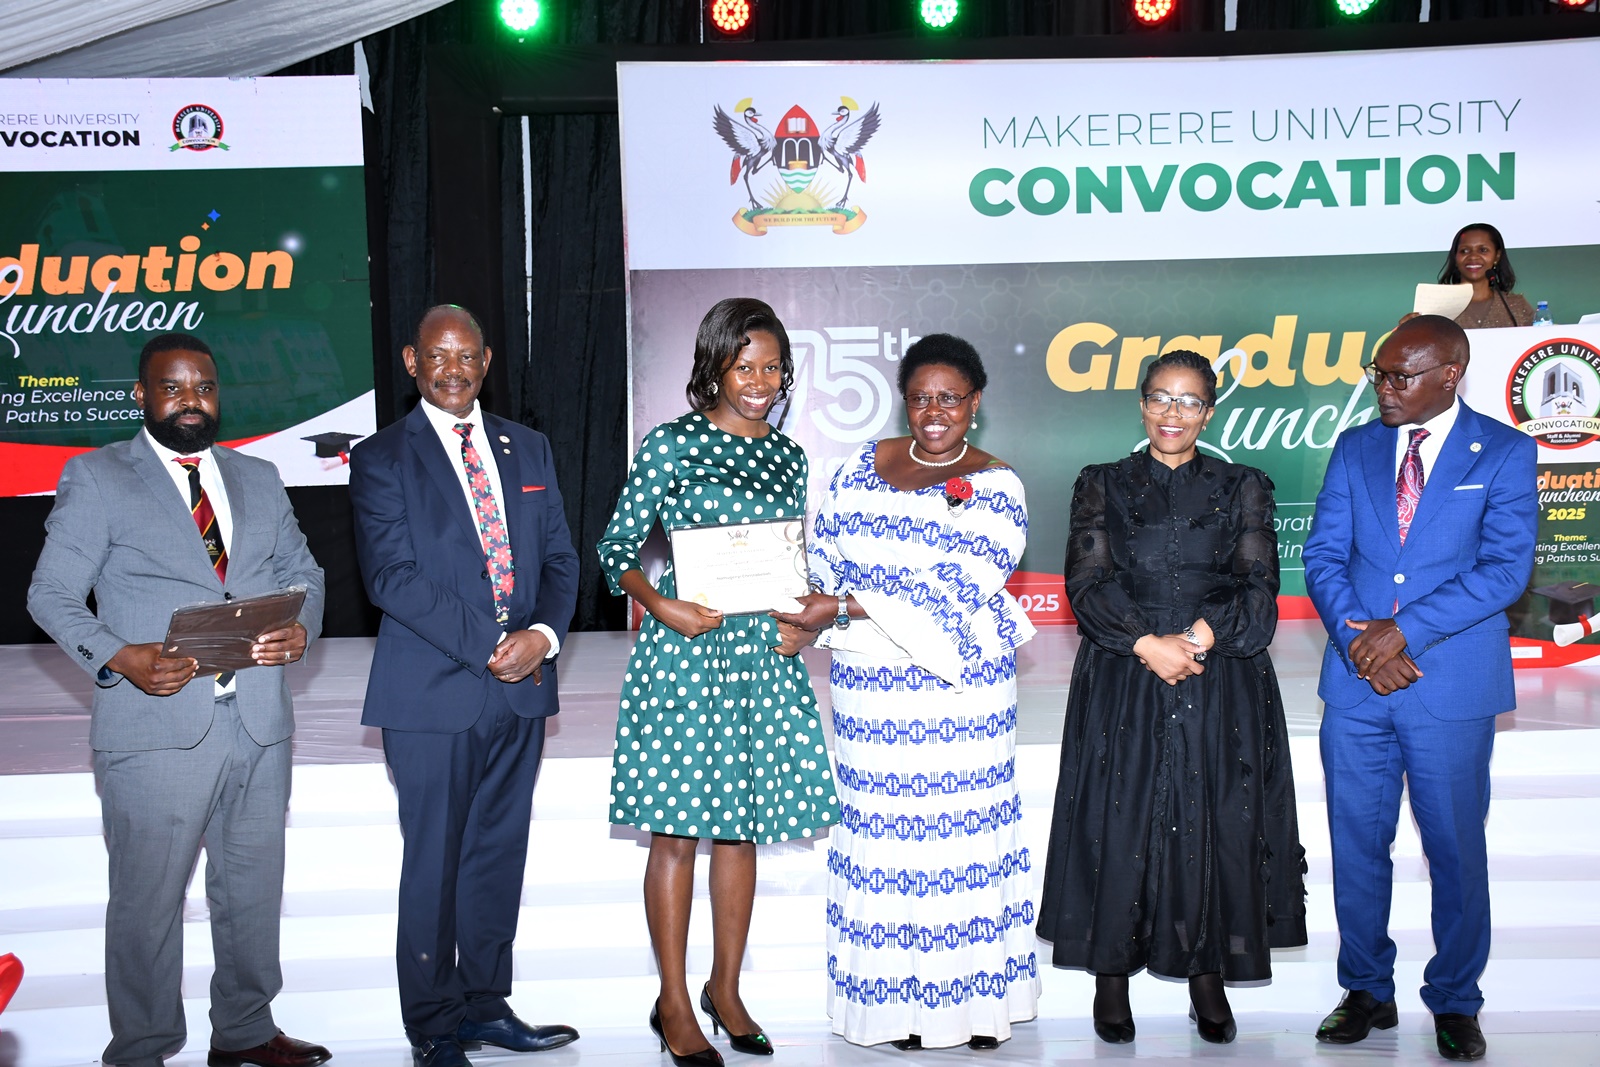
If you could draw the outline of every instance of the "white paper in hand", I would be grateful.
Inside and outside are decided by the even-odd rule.
[[[1423,315],[1438,315],[1452,320],[1466,308],[1472,299],[1473,286],[1469,283],[1450,285],[1419,283],[1416,288],[1413,312]]]

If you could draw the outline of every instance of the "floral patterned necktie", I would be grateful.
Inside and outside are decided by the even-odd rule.
[[[1398,521],[1400,543],[1404,544],[1415,515],[1424,485],[1424,475],[1420,452],[1421,443],[1431,434],[1427,429],[1419,427],[1411,431],[1410,441],[1399,471],[1396,484]]]
[[[506,527],[483,462],[470,437],[472,423],[456,423],[453,430],[462,437],[461,458],[467,475],[489,575],[492,582],[497,621],[502,627],[509,622],[509,602],[513,592],[515,571]]]

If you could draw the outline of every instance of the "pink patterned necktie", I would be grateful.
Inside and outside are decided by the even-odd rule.
[[[462,438],[461,457],[468,479],[488,570],[492,582],[497,622],[503,626],[509,621],[509,603],[514,587],[515,570],[505,525],[483,462],[470,437],[472,423],[456,423],[453,428]]]
[[[1399,536],[1401,544],[1405,542],[1424,488],[1424,473],[1420,453],[1421,443],[1430,435],[1430,431],[1421,427],[1411,430],[1410,441],[1399,471],[1396,484]]]

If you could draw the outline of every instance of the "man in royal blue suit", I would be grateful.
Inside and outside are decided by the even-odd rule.
[[[399,896],[397,963],[402,1016],[417,1067],[465,1067],[467,1051],[487,1043],[519,1052],[564,1046],[579,1036],[570,1026],[526,1024],[510,1008],[512,954],[527,852],[532,796],[548,717],[558,711],[554,659],[575,607],[579,563],[568,533],[548,440],[529,428],[483,413],[477,399],[492,356],[476,320],[460,307],[442,306],[428,310],[402,357],[422,396],[417,408],[352,451],[350,484],[362,574],[369,597],[383,612],[361,721],[383,728],[385,754],[393,776],[405,844]]]
[[[1392,892],[1392,859],[1403,776],[1430,870],[1435,954],[1425,969],[1421,998],[1434,1017],[1438,1050],[1448,1060],[1476,1060],[1487,1051],[1476,1017],[1483,1001],[1478,982],[1490,950],[1490,914],[1485,833],[1495,715],[1515,706],[1506,609],[1522,595],[1532,570],[1537,516],[1534,439],[1468,408],[1455,394],[1470,358],[1465,331],[1442,316],[1422,316],[1405,322],[1384,342],[1367,372],[1375,389],[1381,420],[1345,431],[1335,443],[1304,554],[1307,589],[1330,636],[1318,686],[1325,708],[1320,737],[1333,855],[1334,899],[1341,940],[1337,976],[1347,995],[1316,1032],[1320,1042],[1351,1043],[1398,1023],[1393,972],[1396,948],[1387,931]]]

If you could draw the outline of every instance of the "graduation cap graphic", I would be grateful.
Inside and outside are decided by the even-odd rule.
[[[1594,599],[1600,595],[1600,586],[1586,581],[1569,580],[1559,583],[1535,588],[1531,591],[1547,598],[1549,602],[1549,619],[1555,625],[1575,623],[1594,614]]]
[[[316,458],[332,458],[342,456],[348,452],[353,441],[361,438],[366,435],[341,432],[323,432],[301,438],[314,444]]]

